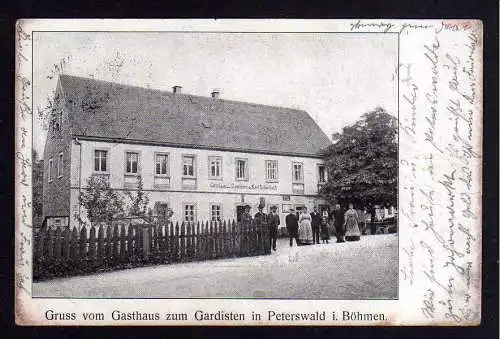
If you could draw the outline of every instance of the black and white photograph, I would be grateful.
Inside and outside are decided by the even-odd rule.
[[[398,34],[314,33],[253,33],[161,32],[157,33],[119,32],[38,32],[33,35],[35,120],[33,135],[34,254],[33,296],[49,297],[369,299],[393,299],[398,297],[397,140]]]
[[[482,23],[477,20],[209,20],[25,19],[16,24],[16,323],[22,325],[190,325],[367,326],[448,325],[471,326],[481,323],[482,163]]]

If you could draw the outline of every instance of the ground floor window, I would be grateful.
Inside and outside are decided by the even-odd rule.
[[[210,204],[211,221],[215,221],[220,222],[222,219],[222,206],[219,204],[212,204],[211,206]]]
[[[155,204],[155,213],[158,217],[163,218],[167,218],[168,214],[168,203],[158,202],[156,203]]]
[[[195,205],[193,204],[184,204],[183,211],[184,209],[184,221],[187,222],[194,222],[196,218],[196,212]]]

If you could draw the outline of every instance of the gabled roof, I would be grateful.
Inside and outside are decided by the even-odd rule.
[[[317,156],[321,150],[332,143],[306,111],[256,104],[155,90],[66,75],[61,75],[59,80],[69,113],[70,126],[73,136],[112,139],[122,141],[162,144],[173,146],[217,149],[280,154],[288,154]]]

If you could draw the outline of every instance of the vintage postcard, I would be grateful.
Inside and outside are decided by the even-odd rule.
[[[313,325],[322,326],[369,325],[479,325],[481,311],[482,24],[477,20],[69,20],[27,19],[16,22],[16,212],[15,305],[16,323],[22,325]]]

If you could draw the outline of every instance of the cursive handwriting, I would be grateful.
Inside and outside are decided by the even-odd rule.
[[[433,42],[428,45],[424,45],[425,53],[424,52],[425,57],[431,64],[431,70],[432,74],[431,79],[431,88],[430,92],[426,92],[425,96],[430,110],[430,115],[425,116],[425,121],[429,124],[425,132],[425,141],[429,142],[433,147],[435,149],[441,153],[443,152],[437,145],[435,140],[436,124],[438,113],[439,96],[438,95],[439,73],[438,65],[439,61],[439,55],[440,43],[436,35]]]
[[[24,186],[28,186],[29,185],[28,178],[28,168],[31,168],[31,163],[30,159],[26,159],[23,154],[24,153],[18,152],[16,154],[17,159],[20,161],[21,165],[21,170],[20,174],[21,178],[19,182]]]
[[[401,273],[402,271],[403,277],[404,279],[409,281],[410,285],[412,286],[414,282],[414,263],[415,249],[415,245],[412,240],[411,242],[410,240],[410,246],[406,247],[403,247],[403,252],[407,255],[408,259],[408,271],[407,269],[403,267]]]
[[[423,313],[426,318],[434,318],[435,307],[434,304],[434,296],[435,294],[433,289],[429,288],[424,292],[424,297],[422,302],[423,306],[421,308],[422,313]]]
[[[404,118],[402,122],[400,122],[400,129],[405,132],[407,136],[412,143],[416,143],[415,137],[416,131],[417,101],[418,87],[415,83],[413,79],[411,70],[412,66],[411,64],[401,64],[399,68],[400,82],[404,85],[402,89],[403,93],[402,95],[403,103],[409,105],[410,109],[410,118]]]

